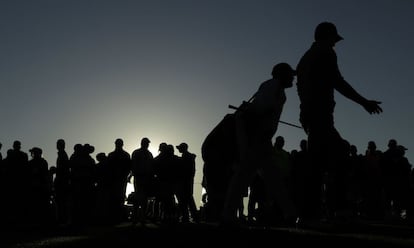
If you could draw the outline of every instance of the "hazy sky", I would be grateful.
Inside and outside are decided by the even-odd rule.
[[[27,152],[33,146],[41,146],[50,165],[54,165],[56,158],[55,140],[62,138],[67,141],[67,153],[71,154],[76,143],[89,143],[95,146],[95,151],[108,153],[113,150],[115,138],[124,138],[125,148],[129,153],[138,148],[142,136],[151,139],[150,149],[156,154],[159,143],[166,142],[175,145],[186,141],[189,145],[189,150],[197,154],[197,174],[199,183],[202,167],[200,148],[205,137],[224,115],[232,112],[228,104],[237,105],[246,100],[256,91],[260,83],[268,79],[273,65],[284,61],[295,67],[300,58],[313,42],[313,30],[321,21],[330,21],[336,24],[339,32],[345,39],[337,44],[338,63],[344,77],[356,90],[369,99],[382,101],[383,115],[369,115],[363,108],[338,94],[335,116],[336,126],[344,138],[356,145],[360,153],[364,153],[369,140],[375,141],[380,150],[385,150],[389,139],[393,138],[408,148],[407,156],[413,164],[414,136],[411,129],[414,125],[413,112],[410,108],[414,106],[413,83],[414,0],[348,0],[344,1],[300,0],[277,1],[273,0],[230,1],[222,0],[107,1],[101,0],[1,0],[0,5],[0,104],[1,108],[0,139],[3,157],[16,139],[21,141],[23,150]],[[295,86],[287,91],[287,100],[281,119],[298,124],[299,104]],[[285,137],[287,150],[297,149],[305,136],[302,130],[279,124],[278,134]]]

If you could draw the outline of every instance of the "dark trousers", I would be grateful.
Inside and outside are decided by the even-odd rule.
[[[345,206],[345,199],[346,195],[344,190],[343,180],[339,180],[341,177],[342,170],[346,164],[346,158],[349,151],[349,143],[341,137],[337,130],[331,125],[323,125],[316,123],[310,126],[308,136],[308,146],[310,158],[310,167],[306,169],[305,178],[305,182],[307,186],[305,190],[306,202],[308,206],[304,211],[304,217],[313,218],[320,218],[328,212],[334,212],[339,210]]]

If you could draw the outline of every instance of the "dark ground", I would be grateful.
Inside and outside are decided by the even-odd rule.
[[[270,246],[274,247],[307,246],[349,247],[353,246],[364,247],[414,247],[414,226],[403,224],[388,224],[358,221],[351,223],[318,222],[297,227],[271,227],[267,228],[259,227],[243,226],[235,228],[223,227],[213,223],[196,223],[167,225],[148,224],[144,226],[125,223],[114,226],[92,226],[80,228],[61,227],[49,228],[37,228],[3,229],[0,243],[0,247],[114,247],[138,247],[145,245],[172,247],[215,247],[222,246],[241,247],[261,247]]]

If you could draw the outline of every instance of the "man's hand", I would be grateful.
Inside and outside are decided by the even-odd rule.
[[[381,102],[373,100],[366,100],[363,105],[363,106],[367,112],[369,112],[371,114],[378,114],[382,112],[384,110],[378,105],[382,103]]]

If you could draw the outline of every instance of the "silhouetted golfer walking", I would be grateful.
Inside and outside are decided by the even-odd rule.
[[[242,105],[235,114],[236,152],[235,164],[233,167],[233,174],[230,180],[224,205],[223,214],[223,222],[231,224],[237,221],[237,210],[241,201],[243,194],[254,177],[258,169],[271,162],[273,148],[272,143],[272,139],[277,130],[279,119],[286,101],[285,89],[291,87],[296,73],[288,63],[279,63],[273,67],[272,74],[272,78],[262,83],[250,103]]]
[[[335,104],[334,95],[334,90],[364,107],[370,114],[374,114],[382,112],[379,101],[368,100],[362,96],[348,84],[342,76],[338,67],[336,54],[333,48],[337,42],[343,39],[338,33],[335,25],[328,22],[322,22],[316,27],[314,35],[315,41],[307,52],[302,57],[297,67],[297,88],[300,101],[300,121],[305,131],[308,135],[308,142],[312,163],[312,171],[307,176],[311,177],[313,183],[307,187],[308,193],[313,195],[312,202],[305,203],[309,206],[306,216],[311,218],[315,217],[318,218],[320,213],[320,193],[323,173],[327,171],[333,174],[343,160],[341,158],[347,154],[346,148],[348,144],[342,138],[334,126],[334,120],[333,116]]]

